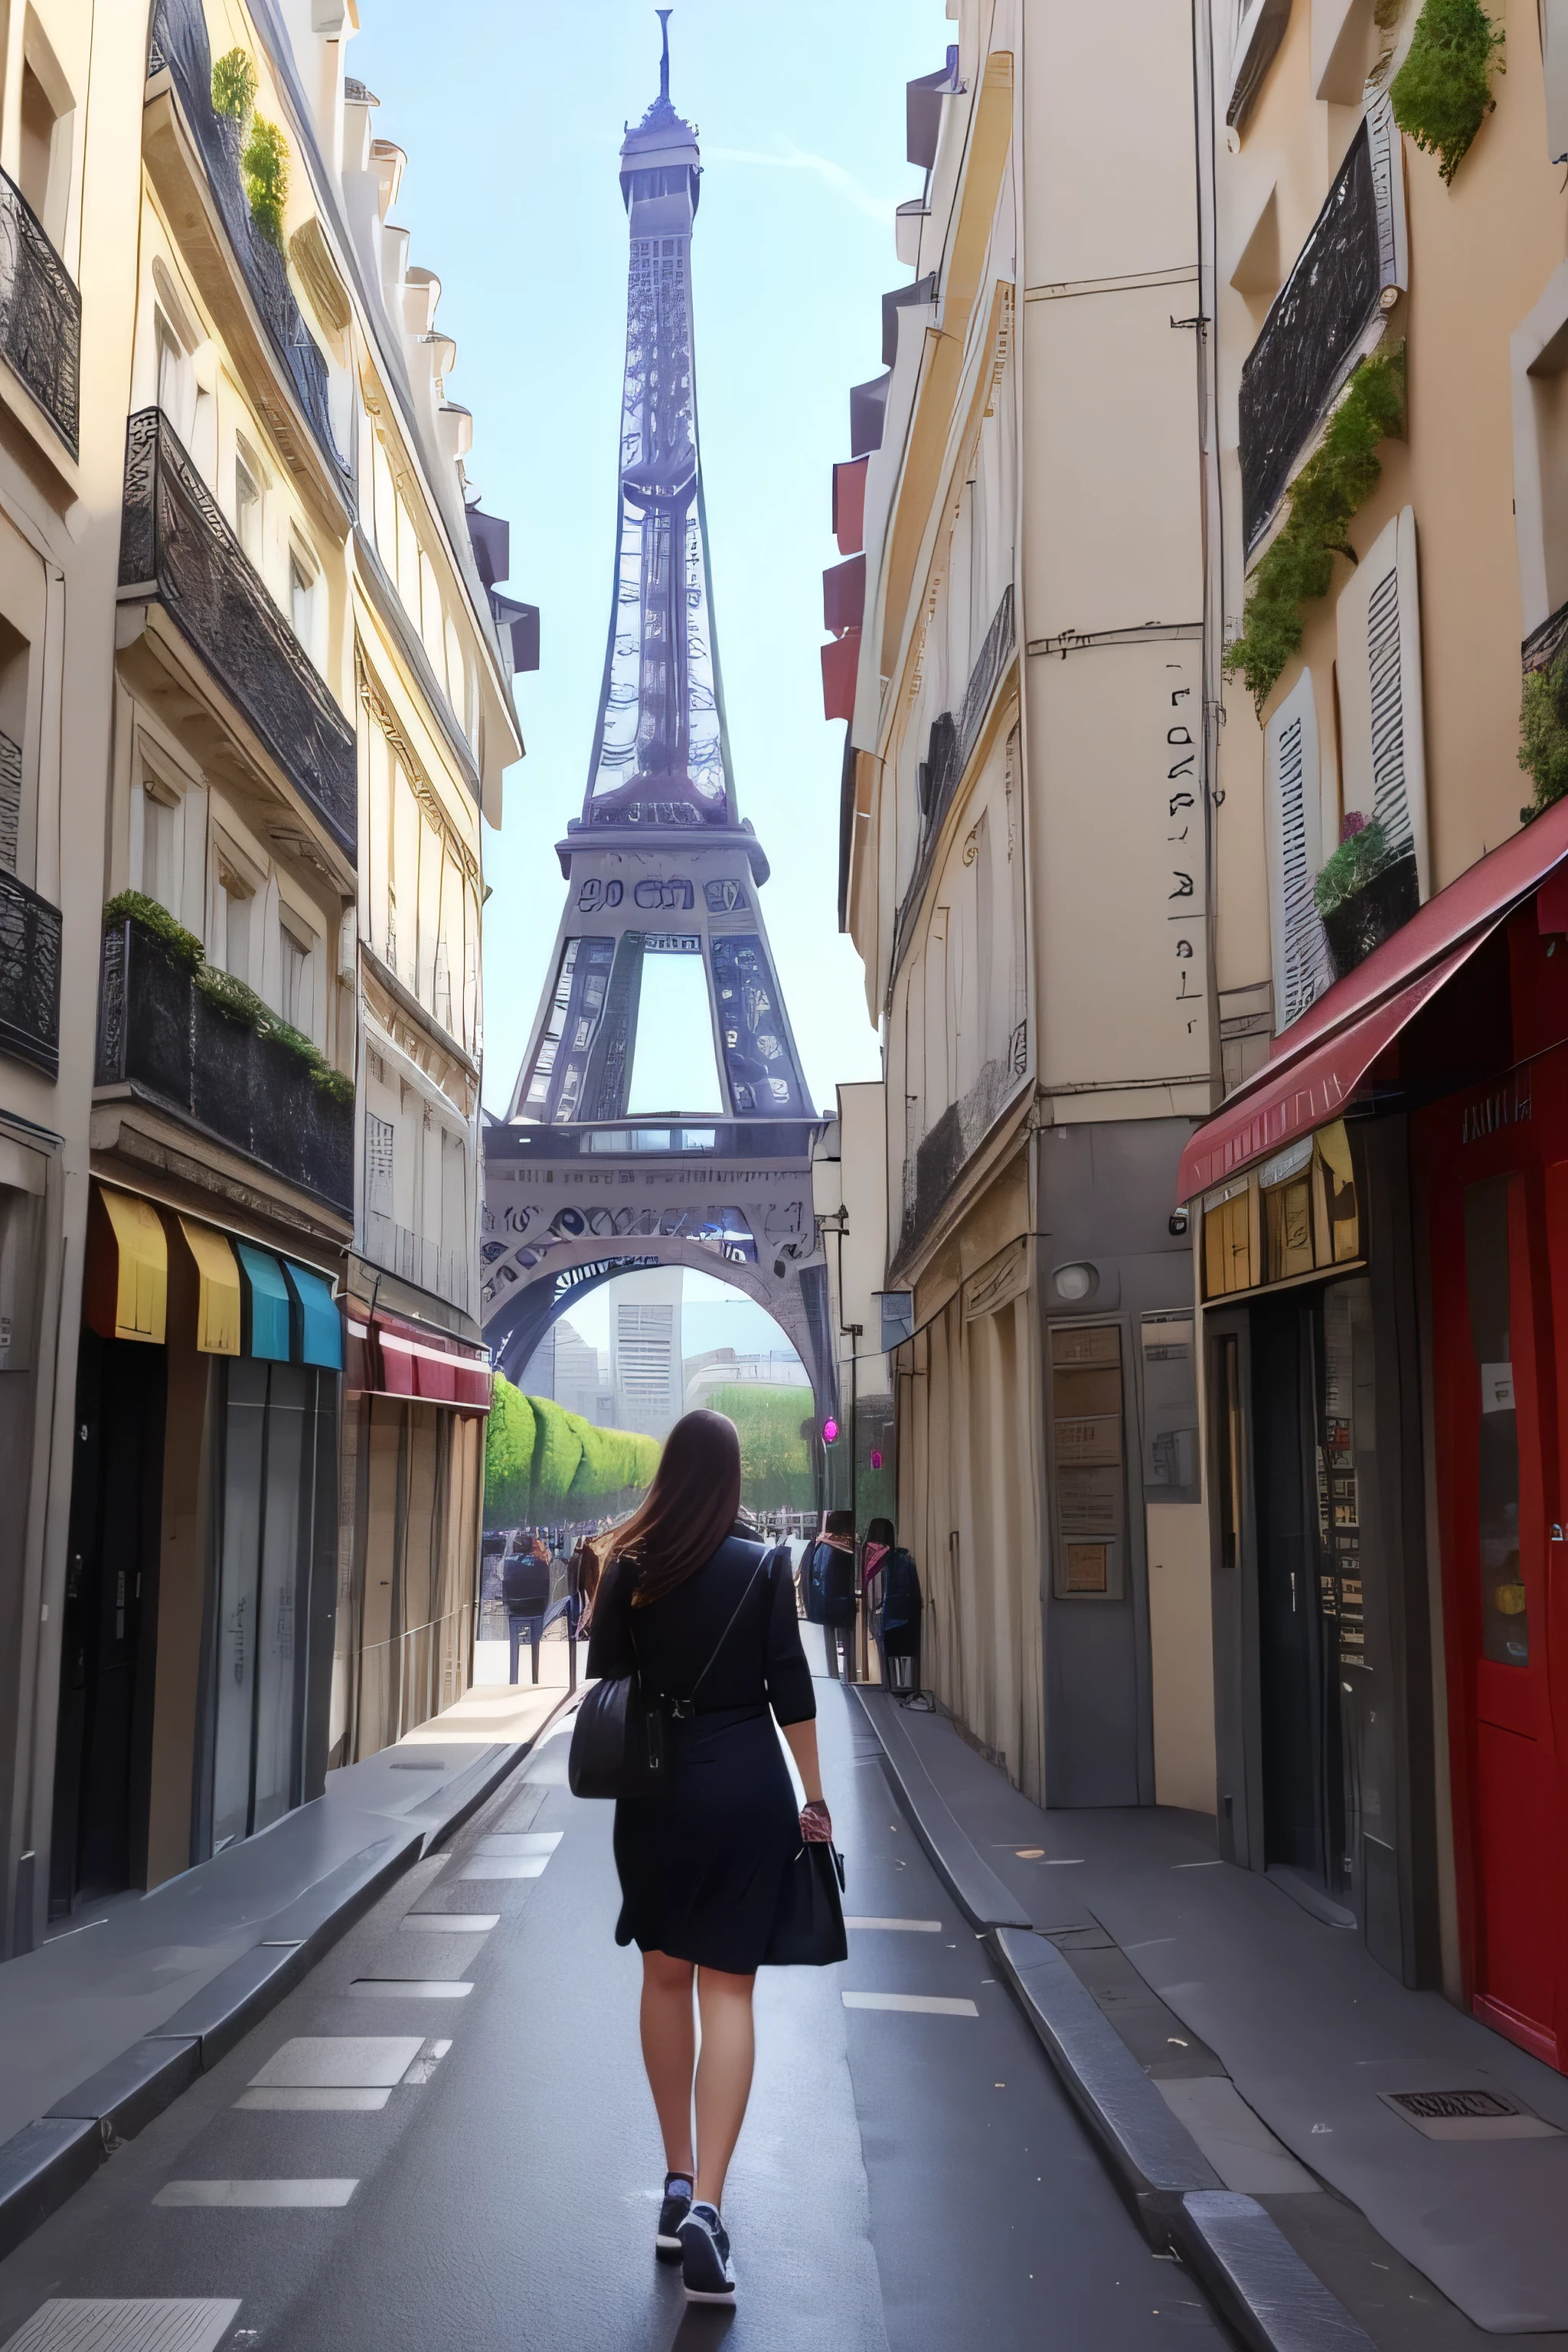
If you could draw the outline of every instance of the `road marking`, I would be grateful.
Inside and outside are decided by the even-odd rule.
[[[424,2054],[413,2063],[402,2079],[405,2085],[417,2085],[425,2084],[431,2080],[437,2066],[453,2046],[450,2039],[436,2039],[428,2042],[424,2048]]]
[[[472,1862],[460,1872],[462,1881],[487,1881],[532,1879],[542,1875],[549,1860],[549,1855],[524,1855]]]
[[[238,2208],[340,2208],[347,2205],[359,2183],[356,2179],[317,2178],[311,2179],[194,2179],[168,2181],[156,2194],[152,2202],[162,2207]]]
[[[242,2308],[238,2299],[145,2298],[142,2299],[49,2298],[6,2344],[5,2352],[214,2352]]]
[[[940,1933],[942,1923],[938,1920],[893,1917],[853,1916],[847,1916],[844,1922],[846,1928],[853,1930],[871,1930],[875,1929]]]
[[[1212,1860],[1186,1863],[1171,1866],[1174,1869],[1195,1869],[1225,1866],[1222,1857]]]
[[[847,2009],[972,2017],[978,2017],[978,2007],[968,1999],[915,1994],[843,1991],[841,1995],[842,2003]]]
[[[237,2109],[278,2112],[374,2112],[384,2108],[390,2097],[390,2089],[363,2087],[301,2087],[296,2088],[258,2088],[247,2090],[234,2103]]]
[[[350,1993],[372,1997],[459,2000],[467,1997],[474,1988],[469,1981],[426,1978],[376,1977],[353,1979],[349,1989]]]
[[[475,1854],[489,1856],[542,1855],[548,1857],[562,1842],[563,1832],[501,1832],[489,1834],[478,1840],[473,1849]]]
[[[342,2036],[294,2038],[285,2042],[249,2082],[252,2088],[287,2089],[311,2088],[389,2088],[396,2084],[424,2046],[423,2036],[374,2037]]]
[[[500,1915],[410,1912],[398,1924],[403,1930],[458,1935],[487,1934],[499,1924]]]

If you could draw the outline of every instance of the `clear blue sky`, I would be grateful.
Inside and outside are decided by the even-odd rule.
[[[952,31],[940,0],[679,0],[671,22],[672,98],[700,132],[705,173],[694,253],[698,381],[719,639],[740,807],[753,824],[773,867],[763,903],[808,1083],[824,1108],[837,1082],[879,1074],[858,958],[837,929],[837,803],[843,727],[822,720],[820,571],[837,557],[830,534],[830,465],[848,454],[848,387],[880,370],[880,293],[908,278],[893,252],[893,205],[920,193],[921,174],[905,162],[905,81],[940,66]],[[476,419],[469,470],[488,509],[511,521],[511,590],[542,608],[542,668],[517,690],[527,758],[509,773],[504,826],[487,839],[485,1101],[504,1109],[540,993],[564,893],[552,846],[581,805],[608,622],[626,290],[626,223],[616,178],[619,139],[658,90],[658,22],[647,0],[363,0],[347,65],[382,100],[375,128],[409,156],[396,220],[411,229],[410,258],[442,279],[438,322],[459,350],[448,391]]]

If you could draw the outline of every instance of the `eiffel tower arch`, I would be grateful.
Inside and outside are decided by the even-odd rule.
[[[813,1213],[810,1154],[819,1130],[779,986],[759,897],[770,868],[751,825],[738,813],[716,640],[695,389],[689,247],[701,181],[698,141],[669,100],[668,9],[664,9],[659,93],[621,148],[620,183],[629,218],[630,253],[616,555],[605,661],[583,810],[556,847],[567,889],[552,964],[505,1119],[487,1124],[481,1318],[500,1370],[516,1378],[552,1321],[587,1288],[647,1265],[690,1266],[720,1275],[773,1315],[803,1359],[822,1414],[837,1409],[826,1266]],[[643,1038],[663,1047],[662,1061],[708,1074],[686,1102],[632,1108],[645,982],[660,958],[683,959],[689,1030],[650,1041],[662,989],[651,987]]]

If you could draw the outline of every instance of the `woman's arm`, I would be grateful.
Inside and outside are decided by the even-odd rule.
[[[815,1717],[780,1726],[804,1787],[807,1805],[824,1802]]]

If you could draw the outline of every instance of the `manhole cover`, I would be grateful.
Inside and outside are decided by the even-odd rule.
[[[1479,2140],[1561,2137],[1558,2127],[1539,2117],[1509,2095],[1494,2089],[1471,2087],[1463,2089],[1380,2094],[1381,2098],[1417,2131],[1435,2140]]]

